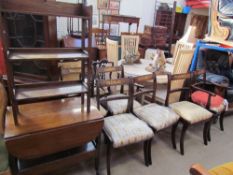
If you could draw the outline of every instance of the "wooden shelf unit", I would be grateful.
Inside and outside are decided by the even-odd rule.
[[[16,87],[15,98],[15,99],[18,103],[19,104],[25,104],[29,103],[42,101],[51,100],[62,98],[67,98],[82,95],[80,94],[86,93],[88,92],[88,88],[81,82],[80,83],[76,82],[67,82],[63,83],[64,82],[60,83],[39,83],[31,85],[29,85],[21,87]]]
[[[91,63],[92,59],[90,55],[91,50],[92,32],[91,34],[92,22],[92,7],[81,4],[72,4],[60,2],[48,1],[41,2],[39,1],[23,0],[25,1],[17,0],[1,0],[0,3],[0,24],[1,38],[3,38],[3,43],[4,53],[7,70],[8,89],[15,125],[18,125],[18,119],[19,109],[18,105],[35,102],[46,101],[62,98],[67,98],[77,96],[81,96],[82,105],[84,105],[85,94],[87,97],[87,105],[86,109],[88,114],[90,111],[90,97],[91,89],[90,91],[91,75]],[[80,49],[74,48],[10,48],[8,44],[8,35],[6,27],[4,24],[4,13],[10,13],[17,13],[39,15],[47,17],[53,16],[54,17],[62,17],[77,18],[82,21],[82,42]],[[14,81],[15,77],[15,72],[13,68],[13,64],[19,62],[24,62],[27,61],[54,61],[59,62],[82,61],[82,76],[81,81],[73,82],[52,82],[42,83],[26,84],[23,86],[16,86]],[[85,48],[85,37],[88,32],[88,44]],[[87,73],[87,82],[84,81],[86,71]]]
[[[9,47],[8,52],[9,50],[8,59],[13,62],[20,61],[65,61],[65,62],[70,61],[78,61],[82,59],[88,59],[88,53],[80,49],[72,49],[66,48],[68,49],[62,48],[25,48],[10,48]]]

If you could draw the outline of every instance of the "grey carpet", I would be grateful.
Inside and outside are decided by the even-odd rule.
[[[126,175],[130,174],[135,175],[189,175],[189,169],[192,164],[197,162],[203,164],[206,168],[210,168],[225,162],[233,161],[233,136],[232,138],[233,130],[233,116],[225,117],[225,131],[223,132],[219,130],[219,125],[218,123],[212,126],[211,132],[212,134],[212,142],[210,142],[208,146],[203,145],[202,135],[203,125],[196,125],[189,129],[186,135],[184,147],[185,147],[185,155],[183,156],[180,155],[179,150],[178,139],[177,142],[178,150],[173,150],[171,146],[170,137],[170,129],[159,133],[155,136],[153,140],[152,151],[152,157],[153,165],[149,167],[144,166],[143,157],[142,144],[138,144],[115,150],[113,152],[111,169],[112,175]],[[95,175],[94,164],[93,160],[89,160],[76,165],[78,166],[59,173],[61,175]],[[106,145],[102,144],[101,171],[101,175],[106,175],[105,146]],[[180,137],[177,135],[177,139]],[[180,133],[180,130],[177,131]]]

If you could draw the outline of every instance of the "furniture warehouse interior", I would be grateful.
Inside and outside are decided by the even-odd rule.
[[[233,18],[233,0],[67,0],[0,0],[0,175],[147,175],[233,175]]]

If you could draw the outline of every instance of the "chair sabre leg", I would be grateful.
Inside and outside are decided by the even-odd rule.
[[[107,175],[111,175],[110,165],[111,157],[112,148],[112,144],[109,142],[107,145]]]
[[[148,159],[149,165],[152,165],[151,150],[152,140],[151,138],[148,142]]]
[[[225,111],[221,113],[220,116],[219,120],[220,126],[221,131],[224,131],[224,124],[223,123]]]
[[[98,135],[98,138],[96,140],[96,150],[97,152],[95,161],[95,165],[96,175],[97,175],[101,174],[99,172],[99,168],[100,156],[101,142],[101,133],[99,137]]]
[[[143,144],[144,156],[144,161],[146,166],[149,166],[148,153],[148,140],[146,140],[146,142],[145,140]]]
[[[208,124],[208,132],[207,130],[208,134],[207,132],[207,138],[210,143],[211,141],[211,126],[213,121],[211,119],[210,122]]]
[[[180,139],[180,151],[181,155],[184,155],[184,137],[186,132],[188,128],[188,124],[183,122],[183,126]]]
[[[207,136],[208,138],[208,122],[205,122],[204,126],[203,135],[204,145],[208,145]]]
[[[172,145],[175,150],[176,148],[176,132],[179,122],[179,121],[175,123],[172,127],[172,136],[171,134],[172,138],[171,137],[172,140]]]

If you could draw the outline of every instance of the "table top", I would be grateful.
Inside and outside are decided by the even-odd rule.
[[[141,59],[141,63],[135,64],[124,65],[124,69],[125,75],[126,76],[130,77],[129,76],[133,77],[147,75],[151,74],[151,72],[150,72],[145,69],[148,65],[153,63],[153,60]],[[157,79],[159,84],[162,84],[167,83],[167,76],[158,76]],[[167,63],[165,67],[165,71],[173,73],[171,72],[173,72],[173,67],[175,67],[171,64],[169,64]]]
[[[81,106],[80,98],[72,98],[45,102],[28,104],[24,105],[20,105],[19,108],[20,113],[18,117],[19,125],[15,126],[13,119],[13,116],[11,108],[8,108],[6,116],[5,128],[5,132],[4,137],[5,139],[9,138],[23,135],[41,131],[50,130],[55,128],[59,128],[74,125],[90,122],[98,121],[103,119],[103,116],[97,109],[94,105],[91,105],[91,112],[87,113],[85,108]]]

